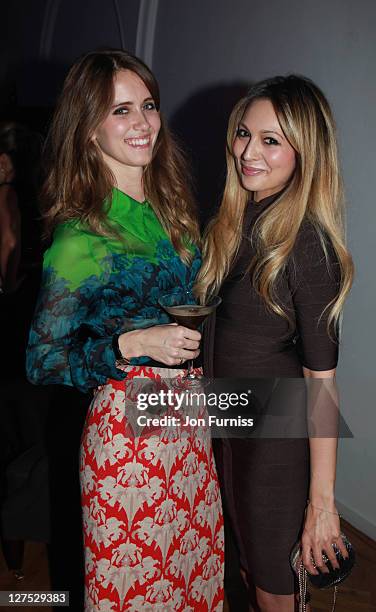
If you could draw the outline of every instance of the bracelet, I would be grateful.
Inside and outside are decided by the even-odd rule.
[[[320,508],[312,504],[312,503],[308,498],[307,502],[307,506],[309,503],[312,507],[313,508],[317,510],[341,517],[340,513],[336,512],[334,512],[321,508]]]
[[[112,347],[116,362],[120,364],[121,365],[130,365],[130,360],[124,357],[121,352],[119,345],[119,340],[120,334],[115,334],[112,338]]]

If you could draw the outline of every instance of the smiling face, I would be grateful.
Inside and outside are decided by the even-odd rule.
[[[144,168],[151,162],[153,149],[157,139],[161,124],[159,112],[149,90],[139,76],[130,70],[121,70],[114,76],[114,98],[109,113],[104,121],[95,131],[93,137],[102,152],[104,160],[116,177],[141,175]]]
[[[248,106],[238,126],[233,146],[233,151],[240,180],[244,189],[253,192],[255,201],[259,201],[264,198],[279,192],[287,185],[294,172],[296,162],[294,149],[286,139],[281,128],[272,104],[269,99],[263,98],[254,101]]]

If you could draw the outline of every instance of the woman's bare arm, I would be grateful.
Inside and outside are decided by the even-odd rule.
[[[332,545],[336,544],[344,556],[348,555],[340,537],[341,530],[339,516],[335,504],[334,492],[335,487],[337,452],[338,406],[338,396],[335,379],[336,370],[317,371],[303,368],[305,379],[316,379],[308,392],[308,405],[309,417],[317,434],[309,438],[310,450],[310,478],[309,501],[307,508],[302,539],[303,559],[304,564],[308,571],[313,574],[317,573],[312,562],[312,557],[321,571],[328,571],[322,562],[322,551],[326,552],[334,567],[338,567]]]
[[[6,290],[11,290],[16,286],[19,269],[21,246],[21,220],[15,190],[9,185],[3,185],[0,190],[0,269],[2,288]]]

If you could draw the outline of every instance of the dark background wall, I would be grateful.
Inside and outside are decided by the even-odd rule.
[[[32,2],[25,0],[15,0],[7,4],[5,18],[1,21],[0,30],[1,41],[0,48],[1,57],[2,97],[0,104],[3,114],[14,113],[16,107],[22,121],[22,113],[32,120],[43,122],[43,116],[49,116],[42,111],[53,106],[69,66],[80,55],[91,49],[108,46],[123,47],[135,52],[140,0],[114,0],[36,0]]]
[[[7,5],[8,12],[0,24],[0,111],[3,117],[13,116],[43,130],[68,65],[81,53],[99,46],[122,46],[144,58],[154,69],[161,85],[163,109],[192,155],[197,178],[197,190],[204,214],[209,215],[215,208],[223,181],[224,137],[227,118],[233,104],[249,82],[279,73],[298,72],[311,78],[327,93],[337,120],[341,156],[348,202],[348,234],[357,269],[356,282],[346,308],[339,375],[343,413],[356,438],[340,442],[337,497],[344,516],[371,536],[376,537],[376,492],[374,484],[376,449],[374,442],[376,423],[373,397],[376,293],[375,274],[375,202],[376,181],[374,143],[376,139],[376,72],[376,3],[372,0],[310,0],[270,0],[266,3],[244,0],[192,0],[187,2],[172,0],[33,0],[15,0]]]

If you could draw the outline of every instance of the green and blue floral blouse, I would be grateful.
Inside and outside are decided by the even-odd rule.
[[[53,243],[44,256],[42,286],[30,334],[26,363],[28,379],[35,384],[60,384],[74,386],[84,392],[104,383],[110,378],[121,380],[127,375],[117,367],[112,346],[113,335],[139,328],[144,328],[171,322],[158,303],[159,297],[173,289],[179,288],[190,293],[201,262],[199,250],[194,246],[193,260],[189,266],[182,262],[148,201],[141,203],[114,188],[108,216],[119,234],[118,239],[95,235],[77,221],[64,223],[55,230]],[[148,363],[148,356],[131,360],[134,365]]]

